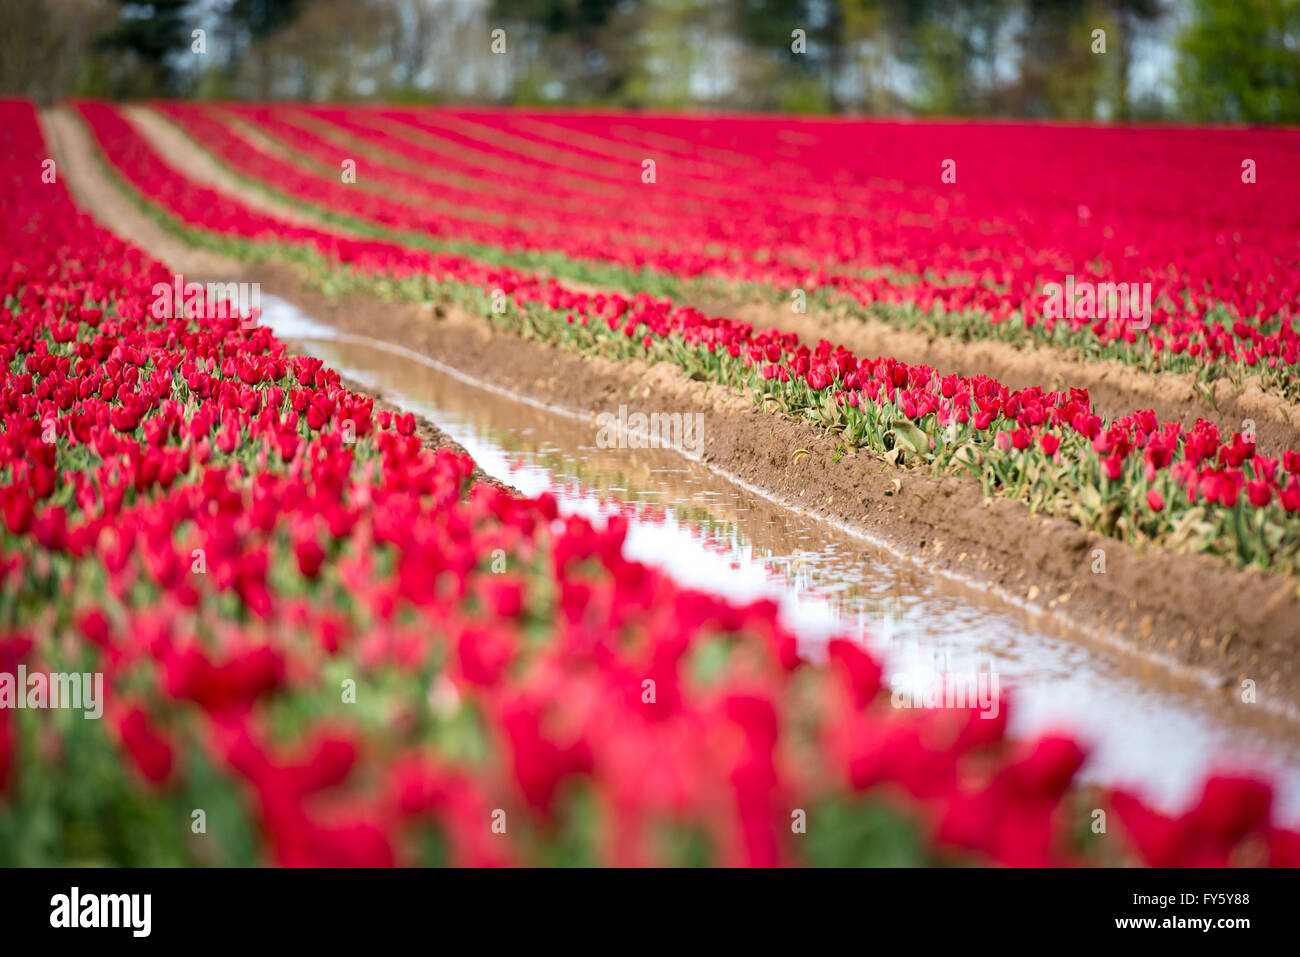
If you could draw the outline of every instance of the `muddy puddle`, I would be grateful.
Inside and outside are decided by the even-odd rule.
[[[924,571],[909,560],[849,531],[781,507],[669,449],[601,448],[597,424],[472,381],[443,364],[397,344],[338,334],[275,297],[263,295],[263,321],[296,352],[318,356],[341,373],[405,409],[424,416],[465,447],[484,471],[531,495],[550,490],[565,511],[596,519],[618,511],[629,518],[628,552],[686,584],[742,600],[770,596],[799,635],[805,656],[817,660],[827,636],[844,635],[859,639],[883,657],[898,704],[922,704],[943,678],[966,691],[986,711],[1010,701],[1012,730],[1018,737],[1055,729],[1072,733],[1092,747],[1084,779],[1131,787],[1160,804],[1179,805],[1193,797],[1207,772],[1242,770],[1272,778],[1284,820],[1300,822],[1300,729],[1288,719],[1208,690],[1197,680],[1067,629],[1053,619],[997,600],[976,588]]]

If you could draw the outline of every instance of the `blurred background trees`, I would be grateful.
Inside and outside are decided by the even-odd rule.
[[[1220,120],[1295,123],[1300,119],[1300,0],[1197,0],[1195,16],[1177,39],[1178,102],[1181,114],[1193,120]]]
[[[1109,120],[1136,119],[1300,123],[1300,0],[149,0],[5,0],[0,6],[0,93],[32,96],[47,102],[71,95],[118,97],[171,96],[271,99],[505,103],[952,116],[988,115]]]

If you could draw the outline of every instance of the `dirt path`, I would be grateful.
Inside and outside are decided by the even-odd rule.
[[[274,156],[284,161],[301,165],[305,168],[315,170],[318,164],[306,157],[298,155],[277,140],[259,130],[251,123],[240,116],[231,113],[227,113],[221,117],[222,123],[239,137],[266,154]],[[178,129],[182,136],[186,134]]]
[[[126,195],[117,188],[101,164],[101,156],[89,132],[77,117],[64,109],[41,111],[40,117],[44,135],[53,152],[57,166],[77,203],[118,236],[147,251],[174,271],[202,281],[231,279],[247,272],[247,268],[236,259],[188,245],[141,212]]]
[[[305,285],[301,276],[288,266],[242,266],[241,270],[326,324],[407,346],[435,357],[480,380],[588,417],[626,404],[631,412],[702,412],[705,416],[707,442],[703,460],[721,473],[762,491],[780,505],[839,522],[873,537],[929,573],[953,576],[1042,614],[1051,614],[1090,635],[1215,682],[1228,700],[1239,700],[1244,679],[1255,683],[1261,705],[1300,709],[1300,601],[1295,582],[1253,570],[1237,570],[1210,556],[1137,549],[1085,531],[1068,521],[1033,515],[1024,505],[1006,500],[983,500],[977,482],[892,467],[873,455],[836,456],[834,440],[794,420],[763,413],[746,400],[718,386],[684,380],[676,367],[592,359],[498,332],[481,319],[442,306],[432,309],[357,294],[333,300]],[[60,164],[86,208],[119,233],[170,262],[182,258],[133,204],[113,200],[114,184],[94,172],[93,152],[75,141],[76,126],[55,145]],[[1105,573],[1096,573],[1098,549],[1104,551]]]
[[[248,185],[215,158],[203,147],[192,140],[185,131],[158,113],[145,107],[129,106],[123,109],[124,115],[164,161],[196,182],[234,197],[254,209],[296,224],[326,229],[341,235],[356,237],[355,233],[307,213],[293,204],[275,199],[264,192]]]

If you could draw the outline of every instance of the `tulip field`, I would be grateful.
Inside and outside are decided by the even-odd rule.
[[[1267,771],[1203,769],[1191,796],[1170,803],[1088,773],[1090,746],[1069,729],[1018,734],[1014,688],[995,717],[972,708],[899,708],[885,657],[846,632],[811,647],[773,599],[740,602],[629,555],[627,519],[594,520],[483,477],[470,455],[430,440],[427,424],[203,293],[160,315],[157,296],[179,279],[132,229],[96,218],[86,182],[101,176],[125,211],[178,248],[298,285],[263,289],[451,325],[445,336],[491,334],[499,387],[594,415],[628,400],[627,369],[669,384],[631,398],[703,416],[706,462],[841,526],[866,529],[907,554],[1191,675],[1291,748],[1300,689],[1300,245],[1299,132],[1273,129],[1129,128],[520,110],[78,101],[51,110],[0,101],[0,584],[0,674],[103,674],[102,718],[48,705],[27,686],[0,684],[0,864],[141,866],[642,865],[799,866],[1298,866],[1300,829]],[[579,362],[591,373],[505,382],[506,354],[521,368]],[[467,372],[471,358],[449,346],[432,359]]]

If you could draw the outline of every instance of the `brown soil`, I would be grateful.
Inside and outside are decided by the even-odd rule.
[[[250,187],[206,150],[191,139],[185,131],[157,112],[143,107],[130,106],[123,109],[126,117],[162,159],[191,179],[208,187],[236,197],[251,208],[296,224],[328,229],[341,235],[355,236],[351,231],[313,216],[290,203],[279,200],[260,190]]]
[[[453,310],[383,302],[360,294],[333,300],[306,286],[292,267],[240,265],[239,274],[289,298],[324,323],[417,349],[481,380],[588,417],[626,404],[631,412],[704,412],[707,464],[760,490],[783,505],[834,520],[877,539],[936,574],[952,575],[1173,666],[1189,666],[1221,687],[1226,699],[1240,701],[1242,681],[1255,682],[1259,703],[1292,711],[1300,701],[1300,598],[1294,581],[1252,570],[1237,570],[1210,556],[1137,549],[1083,530],[1068,521],[1032,515],[1024,505],[1006,500],[983,500],[976,482],[897,468],[868,453],[835,459],[835,442],[802,423],[763,412],[727,389],[684,379],[677,367],[587,358],[497,331],[482,320]],[[97,176],[91,144],[75,124],[59,142],[62,166],[84,206],[124,235],[177,267],[195,273],[172,244],[152,248],[150,223],[132,204],[112,200],[113,184]],[[1105,574],[1092,573],[1097,549],[1105,550]]]
[[[101,169],[98,148],[80,119],[64,109],[41,111],[40,118],[43,134],[53,153],[58,169],[64,173],[64,180],[79,206],[120,237],[135,244],[178,272],[214,279],[233,279],[245,270],[238,260],[190,246],[141,213],[128,197],[114,185]]]

